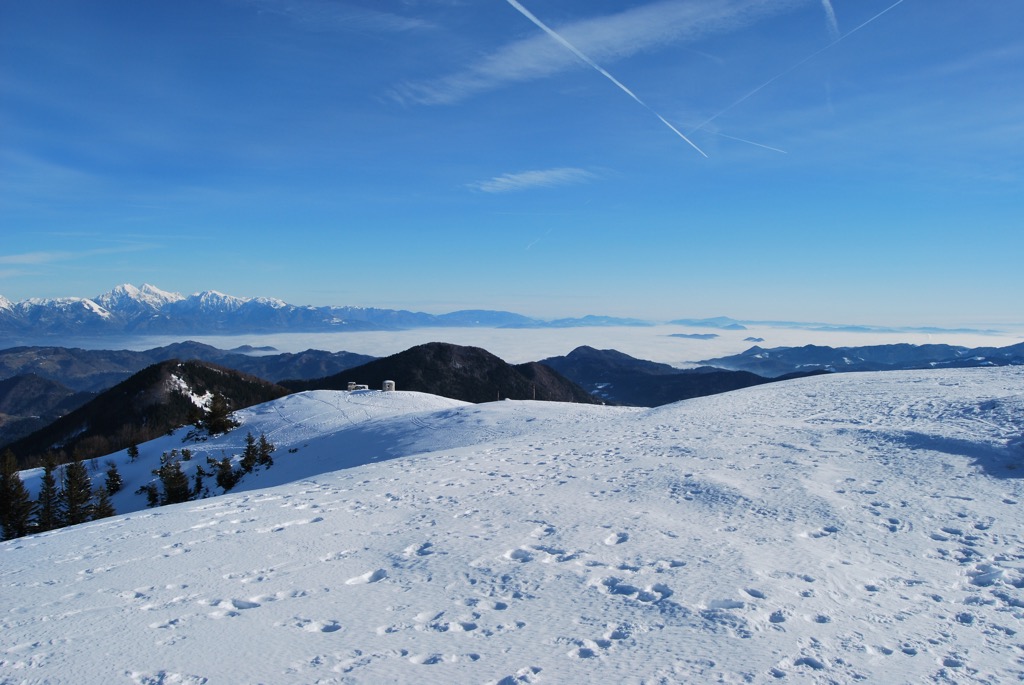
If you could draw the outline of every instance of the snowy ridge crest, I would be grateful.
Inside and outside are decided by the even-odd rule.
[[[169,293],[149,284],[144,284],[140,289],[130,284],[123,284],[116,287],[109,292],[95,298],[95,302],[112,312],[119,313],[134,313],[141,309],[157,311],[166,304],[182,300],[183,296],[177,293]]]

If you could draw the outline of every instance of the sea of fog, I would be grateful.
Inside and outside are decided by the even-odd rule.
[[[484,348],[509,363],[522,363],[567,354],[577,347],[584,345],[600,349],[614,349],[634,357],[666,363],[681,368],[692,366],[698,361],[742,352],[755,344],[765,348],[814,344],[836,347],[905,343],[1003,347],[1024,341],[1024,330],[1011,330],[990,333],[953,331],[937,333],[905,332],[865,332],[776,327],[750,327],[746,330],[716,330],[670,325],[645,327],[590,327],[551,329],[463,328],[422,328],[409,330],[325,333],[288,333],[194,336],[155,336],[116,340],[109,338],[90,341],[74,341],[73,345],[95,349],[122,349],[143,350],[189,339],[224,349],[233,349],[241,346],[270,347],[279,352],[298,352],[310,349],[353,352],[380,357],[390,355],[424,343],[443,342]],[[684,337],[693,335],[717,335],[708,339]]]

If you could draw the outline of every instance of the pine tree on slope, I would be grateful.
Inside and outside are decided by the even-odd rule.
[[[95,490],[94,501],[91,510],[91,520],[97,520],[116,515],[116,511],[111,501],[107,490],[104,486]]]
[[[163,496],[160,504],[173,504],[188,501],[191,497],[190,485],[187,475],[182,471],[180,463],[177,459],[170,458],[155,472],[163,486]]]
[[[267,439],[264,433],[261,432],[257,447],[258,455],[257,461],[258,465],[262,466],[269,469],[273,464],[272,453],[276,450],[276,446]]]
[[[15,456],[10,450],[6,450],[0,460],[0,523],[4,540],[24,536],[30,532],[33,513],[35,509],[35,504],[31,498],[20,477]]]
[[[258,464],[259,456],[259,451],[257,445],[256,439],[250,431],[246,436],[245,440],[246,444],[241,458],[239,464],[243,473],[251,473]]]
[[[61,511],[60,500],[55,473],[57,469],[56,463],[52,455],[47,455],[44,465],[44,471],[41,481],[41,485],[36,504],[36,531],[42,532],[61,527],[63,523]]]
[[[92,515],[92,490],[91,481],[84,463],[77,461],[71,461],[63,467],[62,489],[60,499],[63,516],[64,525],[73,525],[90,520]]]
[[[114,495],[122,489],[123,485],[123,480],[116,466],[116,463],[111,460],[106,462],[108,467],[106,473],[105,488],[108,495]]]

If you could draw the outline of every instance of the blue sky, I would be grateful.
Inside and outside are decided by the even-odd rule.
[[[1024,230],[1024,40],[1024,5],[1017,0],[656,0],[525,0],[537,23],[507,0],[186,0],[169,2],[51,0],[0,4],[0,294],[15,301],[30,297],[95,296],[124,281],[185,293],[213,289],[241,296],[275,296],[296,304],[350,304],[441,312],[467,308],[505,309],[551,318],[594,313],[662,319],[705,316],[893,324],[957,324],[1024,321]]]

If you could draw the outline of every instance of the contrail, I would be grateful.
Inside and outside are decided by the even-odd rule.
[[[790,73],[840,42],[846,38],[862,29],[893,9],[904,2],[904,0],[898,0],[894,3],[848,32],[842,35],[831,43],[816,51],[754,89],[694,128],[694,132],[700,130],[719,117],[745,101],[771,84]]]
[[[788,154],[785,150],[742,138],[718,132],[715,135],[762,148],[784,154]]]
[[[535,239],[526,246],[525,250],[529,251],[533,247],[538,243],[549,236],[553,229],[549,228],[547,232],[542,236]]]
[[[524,16],[580,59],[604,76],[638,103],[653,114],[669,128],[704,157],[707,158],[707,154],[702,150],[687,137],[644,102],[628,88],[603,68],[574,46],[559,34],[545,24],[516,0],[508,0],[506,1]]]
[[[833,42],[837,42],[841,37],[835,12],[830,0],[822,0],[822,4],[826,14],[829,34]]]

